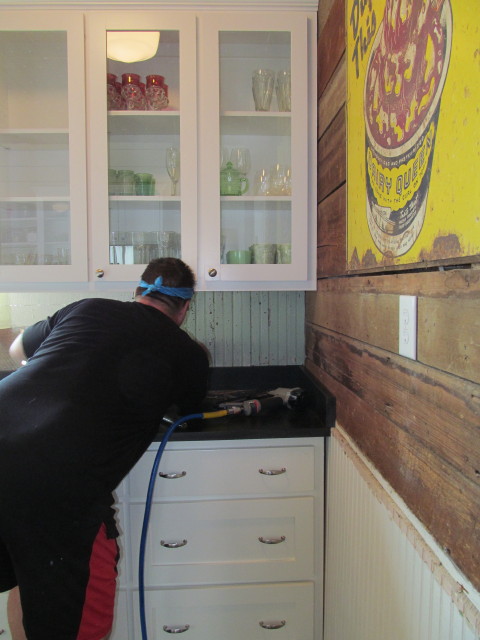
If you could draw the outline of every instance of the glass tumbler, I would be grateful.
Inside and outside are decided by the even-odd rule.
[[[146,106],[145,96],[141,86],[140,77],[138,74],[130,74],[126,73],[122,75],[122,87],[121,94],[124,101],[126,110],[144,110]]]
[[[290,71],[278,71],[276,77],[276,93],[278,110],[282,112],[291,112],[291,75]]]
[[[107,72],[107,106],[108,110],[120,110],[122,107],[122,101],[121,96],[118,89],[118,84],[116,75]]]
[[[252,89],[255,106],[255,111],[269,111],[273,93],[275,74],[271,69],[258,69],[253,72],[252,79]]]
[[[118,170],[117,172],[116,193],[119,195],[123,195],[128,196],[135,195],[135,175],[134,171],[128,170]]]
[[[168,106],[168,100],[164,85],[165,78],[160,75],[148,75],[146,78],[146,92],[147,110],[162,110]]]

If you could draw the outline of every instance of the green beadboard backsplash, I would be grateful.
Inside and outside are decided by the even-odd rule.
[[[183,328],[193,336],[206,345],[211,355],[213,366],[243,366],[298,365],[303,364],[305,355],[304,325],[305,315],[305,292],[280,291],[276,292],[200,292],[196,293]],[[0,369],[7,370],[12,366],[8,353],[9,329],[18,330],[46,317],[72,301],[86,297],[85,293],[50,292],[46,293],[0,293]],[[111,292],[100,296],[123,300],[131,300],[131,293]]]

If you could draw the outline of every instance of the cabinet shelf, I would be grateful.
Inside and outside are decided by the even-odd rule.
[[[109,200],[113,202],[137,202],[142,203],[165,202],[175,202],[180,203],[180,196],[168,196],[156,195],[154,196],[109,196]]]
[[[0,146],[6,147],[25,148],[40,147],[45,150],[54,146],[67,147],[68,143],[68,130],[64,129],[0,129]]]
[[[70,199],[69,196],[21,196],[17,197],[13,196],[7,197],[0,197],[0,204],[4,203],[13,204],[20,204],[43,203],[55,203],[59,202],[63,203],[68,204]]]
[[[278,203],[287,203],[292,201],[292,196],[221,196],[220,199],[223,202],[242,202],[242,205],[248,205],[248,203],[252,203],[253,207],[257,203],[261,202],[262,203],[271,204],[274,206]]]
[[[241,111],[225,111],[220,115],[222,132],[223,135],[236,135],[275,136],[291,136],[291,114],[288,112],[263,112]]]
[[[230,117],[242,117],[265,118],[279,118],[291,118],[291,112],[273,111],[256,111],[246,110],[238,111],[230,110],[226,110],[221,113],[221,116]]]
[[[108,111],[108,130],[109,134],[118,135],[166,134],[179,134],[180,118],[180,112],[177,110],[164,110],[160,111]]]

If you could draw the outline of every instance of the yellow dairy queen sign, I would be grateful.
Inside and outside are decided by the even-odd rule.
[[[347,63],[348,85],[347,112],[348,267],[351,271],[427,263],[440,260],[470,257],[475,262],[480,261],[480,39],[478,21],[471,17],[480,15],[480,0],[347,0]]]

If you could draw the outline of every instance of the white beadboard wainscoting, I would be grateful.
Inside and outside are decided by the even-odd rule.
[[[325,618],[324,640],[478,640],[480,636],[480,595],[461,574],[391,488],[359,451],[341,428],[337,427],[328,440],[327,455]]]
[[[206,346],[211,354],[212,366],[242,366],[303,365],[305,354],[305,299],[304,292],[279,291],[275,292],[197,292],[183,328]],[[96,294],[89,292],[0,293],[0,314],[1,328],[11,327],[15,329],[23,328],[54,313],[58,309],[73,301],[94,295],[123,300],[132,300],[133,284],[131,290]],[[1,364],[3,354],[0,354],[0,369],[7,369],[6,363]]]

